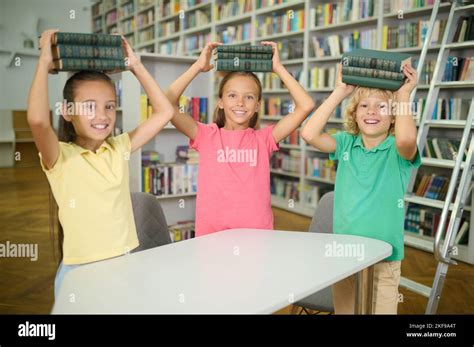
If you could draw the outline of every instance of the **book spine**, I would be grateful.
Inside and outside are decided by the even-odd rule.
[[[241,46],[243,45],[223,45],[217,47],[217,51],[218,53],[222,52],[233,53],[264,53],[273,55],[272,54],[272,48],[271,46],[259,45]]]
[[[217,59],[233,59],[237,58],[242,59],[250,59],[267,60],[271,60],[272,58],[272,54],[270,53],[263,53],[241,52],[218,52],[217,55]]]
[[[393,90],[397,90],[402,86],[402,81],[389,80],[385,79],[377,79],[359,76],[343,75],[342,79],[344,83],[355,85],[359,85],[364,87],[384,89]]]
[[[60,44],[83,45],[88,45],[111,46],[122,46],[122,40],[120,35],[96,34],[71,33],[65,32],[57,32],[53,38],[53,44]]]
[[[74,58],[90,58],[113,59],[124,59],[124,55],[122,47],[108,46],[96,46],[76,45],[60,44],[52,48],[53,55],[53,59]]]
[[[242,71],[265,72],[272,72],[272,60],[257,60],[239,59],[237,62],[232,59],[221,59],[217,61],[217,71]]]
[[[343,75],[348,75],[366,77],[371,78],[384,79],[398,81],[403,81],[404,77],[403,73],[394,72],[385,70],[383,70],[353,66],[343,66],[342,71]]]
[[[125,60],[109,59],[89,59],[71,58],[67,58],[53,61],[54,67],[56,70],[63,71],[90,70],[88,71],[109,71],[118,69],[123,70],[125,69]]]

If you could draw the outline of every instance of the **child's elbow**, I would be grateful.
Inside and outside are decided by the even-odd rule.
[[[416,148],[417,143],[417,139],[416,136],[405,136],[401,138],[396,138],[396,146],[398,150],[406,151],[407,150],[411,150],[415,148]]]
[[[305,142],[309,142],[308,143],[312,141],[314,137],[314,133],[312,133],[305,125],[301,131],[301,136]]]

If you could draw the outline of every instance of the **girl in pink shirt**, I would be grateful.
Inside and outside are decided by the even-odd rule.
[[[262,86],[257,76],[250,72],[232,72],[227,74],[220,83],[218,93],[219,97],[212,124],[200,123],[178,109],[178,99],[186,88],[199,73],[209,71],[214,67],[210,62],[212,52],[220,43],[208,43],[195,63],[168,88],[166,94],[175,108],[175,113],[171,123],[190,139],[190,146],[198,151],[200,156],[199,163],[198,186],[196,209],[196,237],[231,228],[273,229],[273,216],[271,208],[270,183],[270,168],[269,161],[271,153],[279,149],[278,143],[299,127],[315,106],[311,98],[280,62],[277,46],[274,42],[262,42],[263,45],[271,45],[273,49],[272,68],[288,89],[295,103],[294,110],[275,125],[259,129],[258,125],[260,105],[262,96]]]

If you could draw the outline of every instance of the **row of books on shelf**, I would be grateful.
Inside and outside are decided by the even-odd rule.
[[[208,98],[204,97],[187,97],[181,94],[179,101],[180,111],[187,113],[195,120],[203,123],[207,123],[208,107]]]
[[[159,2],[159,13],[161,17],[165,17],[177,14],[181,11],[185,11],[195,6],[206,3],[210,3],[210,0],[185,0],[187,1],[179,0],[163,0]]]
[[[198,164],[199,162],[199,153],[194,149],[186,145],[180,145],[182,146],[177,146],[176,151],[176,162],[180,163],[193,164]]]
[[[286,200],[290,200],[291,199],[296,202],[300,202],[300,185],[298,181],[286,179],[272,175],[270,178],[270,190],[272,195]]]
[[[117,11],[115,10],[108,12],[105,17],[106,25],[111,25],[117,22]]]
[[[384,0],[384,13],[397,12],[401,10],[404,11],[422,8],[434,5],[436,0],[390,0],[388,1]],[[447,0],[441,0],[441,4],[449,1]]]
[[[256,9],[261,9],[273,6],[280,5],[286,3],[294,2],[296,0],[256,0]]]
[[[332,56],[338,56],[342,54],[359,48],[372,49],[376,49],[377,39],[376,41],[377,33],[377,29],[368,29],[366,30],[356,30],[338,35],[330,35],[325,37],[317,36],[312,36],[312,41],[314,56],[318,58]]]
[[[286,88],[279,77],[274,73],[256,73],[260,80],[264,91],[273,90],[280,90]],[[303,69],[297,69],[295,70],[289,70],[288,72],[301,84],[303,83],[302,79],[303,75]]]
[[[310,22],[313,27],[320,27],[337,24],[368,18],[374,16],[376,9],[376,4],[379,2],[375,0],[345,0],[336,2],[323,4],[318,4],[310,9]]]
[[[232,1],[225,1],[221,3],[217,3],[214,7],[214,17],[218,20],[239,16],[252,11],[252,0],[236,0]]]
[[[190,239],[195,237],[195,225],[194,221],[181,221],[177,223],[172,225],[169,225],[168,228],[172,242],[178,242],[184,240]]]
[[[178,55],[182,54],[183,50],[182,49],[182,42],[179,38],[178,40],[170,40],[159,44],[159,53],[161,54],[174,55]]]
[[[252,38],[252,27],[251,23],[244,23],[237,25],[230,25],[226,27],[222,30],[216,33],[216,40],[224,44],[228,44],[237,43],[242,41],[251,40]]]
[[[300,9],[292,12],[291,14],[286,13],[278,14],[274,14],[270,16],[257,18],[257,37],[262,37],[279,34],[294,32],[304,30],[305,26],[304,15],[304,10]]]
[[[122,32],[125,33],[129,33],[135,30],[136,26],[136,23],[134,18],[131,18],[131,19],[124,21],[121,24]]]
[[[179,18],[177,18],[166,22],[160,23],[159,28],[159,34],[160,38],[164,39],[168,36],[177,33],[180,29],[180,23]]]
[[[290,99],[283,99],[280,97],[266,97],[261,101],[260,111],[260,115],[271,116],[283,116],[289,114],[294,108],[293,101]]]
[[[433,237],[436,235],[439,225],[441,214],[437,212],[414,205],[410,205],[407,210],[407,213],[405,217],[405,231],[419,235]],[[469,236],[469,222],[464,218],[462,218],[458,232],[454,241],[454,244],[467,245]]]
[[[428,199],[443,200],[446,196],[449,184],[449,178],[441,176],[434,173],[432,174],[425,174],[421,176],[418,180],[418,185],[416,185],[415,195],[418,196],[428,198]]]
[[[280,170],[284,172],[298,174],[301,172],[300,164],[301,162],[301,150],[290,150],[288,151],[279,151],[273,153],[270,159],[270,165],[272,169],[276,170]]]
[[[142,167],[142,191],[148,193],[159,196],[163,196],[196,193],[197,191],[197,184],[198,164],[165,163],[143,162]]]
[[[316,157],[310,157],[306,158],[305,172],[306,176],[317,177],[335,182],[336,172],[336,166],[334,161],[328,159],[315,156]]]
[[[200,33],[202,34],[193,35],[195,36],[186,37],[184,41],[184,50],[188,52],[195,50],[200,50],[204,48],[206,44],[206,43],[211,41],[211,33]]]
[[[454,36],[452,41],[455,42],[462,42],[474,40],[474,15],[470,15],[469,17],[463,16],[460,17],[458,21]]]
[[[132,1],[130,1],[126,3],[119,7],[118,11],[118,15],[119,19],[133,14],[134,12],[134,2]]]
[[[425,41],[429,25],[429,20],[421,20],[414,22],[403,21],[397,26],[390,27],[387,25],[383,25],[382,38],[382,49],[408,48],[413,47],[421,47]],[[443,36],[447,21],[448,20],[443,19],[441,20],[436,20],[433,29],[433,31],[430,42],[431,45],[440,44]]]
[[[458,98],[453,98],[438,98],[431,119],[436,120],[466,120],[467,118],[468,112],[470,105],[471,100]],[[421,99],[424,105],[425,99]]]
[[[311,89],[326,88],[335,86],[336,76],[336,71],[337,73],[336,67],[318,67],[316,66],[308,70],[308,87]]]
[[[449,56],[447,60],[446,66],[443,77],[442,81],[474,81],[474,57],[461,57]]]
[[[184,18],[184,30],[207,25],[211,22],[210,13],[206,11],[198,10],[196,11],[186,15]]]
[[[154,39],[154,29],[152,26],[151,28],[141,31],[138,32],[138,43],[142,43],[150,41]]]
[[[300,137],[300,130],[298,129],[294,130],[289,136],[282,140],[281,144],[292,145],[300,145],[301,142]]]
[[[458,152],[461,141],[457,139],[453,139],[433,137],[429,137],[424,148],[424,157],[451,160],[455,160]],[[464,155],[467,155],[467,150],[466,148]]]
[[[154,10],[148,10],[137,15],[137,25],[138,29],[139,29],[147,25],[154,23],[155,18],[154,17]]]

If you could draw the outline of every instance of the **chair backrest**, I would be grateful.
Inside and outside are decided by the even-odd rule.
[[[136,226],[138,239],[140,244],[132,253],[160,246],[171,243],[171,239],[166,219],[161,206],[155,196],[147,193],[136,192],[131,194],[131,197],[135,222]]]
[[[314,215],[313,216],[309,229],[309,232],[326,233],[333,233],[333,214],[334,196],[334,192],[332,191],[323,195],[319,201]]]

